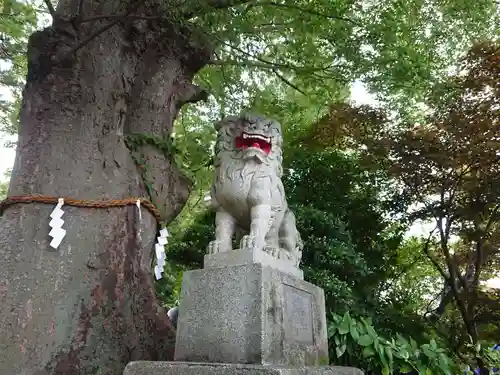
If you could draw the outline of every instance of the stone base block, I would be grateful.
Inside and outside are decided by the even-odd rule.
[[[221,363],[276,365],[295,366],[314,366],[328,364],[328,349],[324,294],[322,289],[305,281],[261,264],[219,267],[184,272],[180,300],[174,361]]]
[[[129,363],[126,368],[123,375],[364,375],[362,371],[356,368],[335,366],[307,367],[297,367],[250,365],[226,364],[216,364],[177,362],[138,361]]]
[[[285,259],[277,259],[263,250],[248,248],[244,249],[238,249],[226,252],[211,254],[206,254],[204,257],[204,268],[208,268],[230,266],[254,264],[259,264],[270,267],[291,275],[300,279],[303,279],[303,271],[296,267],[293,261]]]

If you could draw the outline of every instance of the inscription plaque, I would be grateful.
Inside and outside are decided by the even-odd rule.
[[[289,285],[283,284],[284,300],[284,316],[285,338],[293,341],[310,344],[313,344],[313,327],[312,306],[313,296],[307,292]]]

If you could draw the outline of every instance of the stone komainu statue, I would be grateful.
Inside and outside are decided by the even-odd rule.
[[[261,249],[280,259],[290,259],[298,268],[302,255],[303,244],[299,233],[296,228],[295,216],[288,207],[281,178],[282,172],[282,145],[283,141],[281,125],[277,122],[259,115],[246,114],[236,117],[227,117],[215,125],[218,134],[215,149],[215,173],[211,193],[212,204],[216,212],[216,225],[215,238],[208,246],[208,253],[226,252],[232,250],[232,237],[239,230],[246,233],[241,240],[240,247]]]

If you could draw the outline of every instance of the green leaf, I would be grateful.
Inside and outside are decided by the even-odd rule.
[[[400,358],[406,360],[409,358],[409,352],[403,347],[398,347],[394,354],[397,358]]]
[[[425,344],[421,346],[421,348],[424,354],[431,359],[433,359],[437,357],[437,353],[431,349],[430,345],[429,344]]]
[[[367,329],[368,335],[369,335],[374,339],[378,338],[378,334],[377,333],[372,326],[368,326],[366,327]]]
[[[341,340],[340,336],[336,336],[338,335],[334,336],[334,341],[336,345],[336,346],[340,346],[341,344]]]
[[[436,350],[437,348],[437,344],[435,340],[433,339],[431,339],[430,342],[430,347],[432,350]]]
[[[346,312],[343,317],[342,321],[339,326],[338,328],[339,334],[344,335],[348,333],[350,329],[350,325],[351,321],[349,314]]]
[[[336,333],[337,331],[337,327],[335,325],[331,324],[328,326],[327,332],[328,338],[332,338]]]
[[[359,332],[358,331],[357,326],[355,322],[356,321],[351,321],[350,328],[350,334],[353,339],[357,342],[360,336]]]
[[[375,350],[371,347],[370,346],[366,346],[365,348],[364,346],[362,353],[364,357],[372,357],[376,354]]]
[[[404,364],[406,365],[403,365],[403,366],[399,368],[399,372],[405,374],[403,373],[408,373],[414,370],[413,369],[413,368],[408,365]]]
[[[363,335],[358,338],[357,343],[361,346],[366,347],[373,344],[373,339],[370,335],[366,334],[367,335]]]
[[[386,352],[389,364],[392,366],[393,360],[393,351],[391,347],[387,346],[385,348],[385,352]]]
[[[347,346],[345,343],[340,346],[335,347],[337,358],[343,357],[341,356],[345,353]]]

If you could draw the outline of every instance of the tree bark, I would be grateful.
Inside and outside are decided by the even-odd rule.
[[[91,200],[147,197],[144,180],[124,142],[126,136],[135,133],[148,133],[157,136],[169,136],[174,119],[183,103],[199,99],[200,89],[191,84],[193,76],[209,59],[211,53],[193,42],[190,30],[173,21],[154,21],[130,17],[120,20],[76,51],[75,46],[113,21],[108,19],[82,23],[82,18],[129,13],[151,16],[165,14],[163,2],[108,0],[84,2],[80,18],[74,16],[80,7],[80,0],[59,0],[57,15],[66,19],[73,18],[72,23],[55,16],[52,26],[32,35],[29,42],[27,83],[24,90],[17,153],[9,190],[9,196],[36,194]],[[131,359],[168,360],[172,358],[174,333],[165,311],[156,298],[151,267],[157,227],[156,220],[143,208],[140,221],[137,207],[94,209],[63,206],[66,235],[57,251],[49,247],[49,216],[54,206],[39,204],[17,205],[8,208],[0,219],[0,375],[99,374],[120,374]],[[154,178],[151,194],[169,221],[178,213],[188,196],[190,183],[179,171],[170,157],[156,148],[145,145],[141,150]]]

